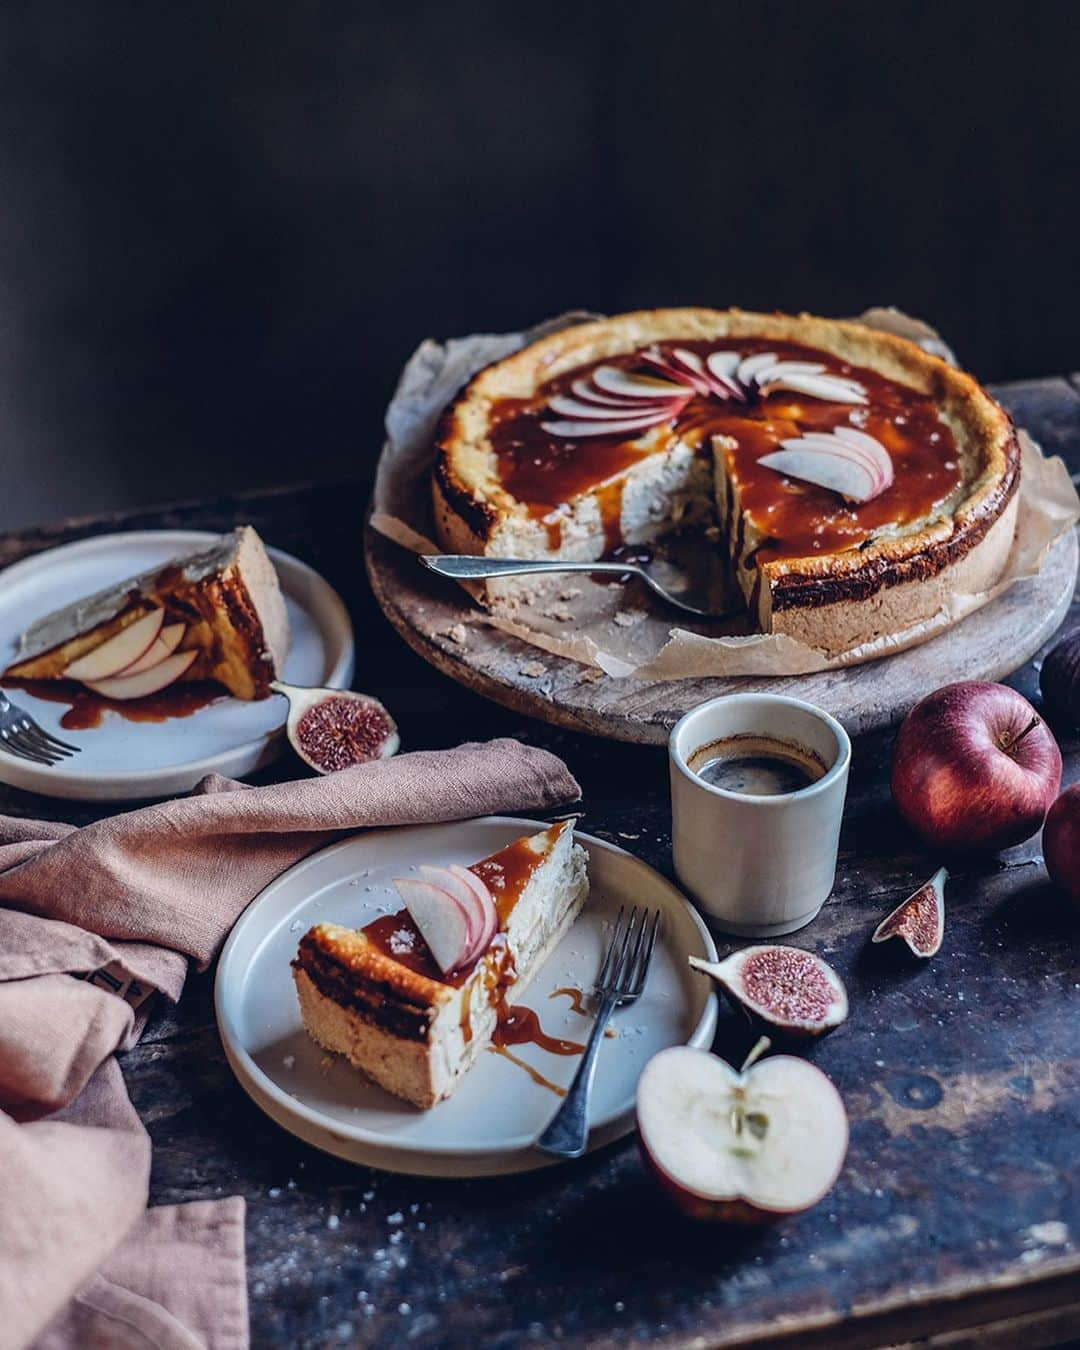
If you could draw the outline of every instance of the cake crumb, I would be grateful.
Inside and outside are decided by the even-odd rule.
[[[547,668],[540,661],[529,661],[524,663],[518,668],[519,674],[529,679],[539,678],[547,674]]]
[[[589,684],[597,682],[604,678],[605,673],[601,668],[593,666],[585,669],[578,682],[582,684]]]
[[[558,591],[558,598],[560,601],[567,602],[580,597],[583,593],[581,587],[568,587]]]
[[[467,637],[467,630],[464,623],[459,622],[442,631],[442,635],[457,644],[461,645],[465,644]]]
[[[629,627],[634,626],[643,621],[648,616],[644,610],[620,610],[615,613],[613,619],[614,623],[621,627]]]
[[[567,623],[572,621],[573,615],[569,608],[564,605],[552,606],[542,612],[544,617],[560,623]]]

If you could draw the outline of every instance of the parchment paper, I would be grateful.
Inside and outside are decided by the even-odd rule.
[[[929,620],[835,656],[787,637],[748,632],[746,617],[696,623],[673,620],[672,611],[637,585],[615,587],[572,574],[554,597],[501,614],[476,609],[476,620],[506,631],[543,650],[597,667],[612,676],[657,679],[803,674],[868,661],[922,643],[990,601],[1017,582],[1037,573],[1050,546],[1080,519],[1080,500],[1060,457],[1047,458],[1021,430],[1022,466],[1017,530],[1005,572],[996,587],[986,592],[954,592],[945,606]],[[382,534],[415,552],[437,553],[431,510],[430,475],[434,429],[443,410],[475,372],[551,332],[599,316],[574,311],[521,333],[471,336],[442,343],[425,340],[406,364],[386,415],[387,438],[378,464],[371,523]],[[953,361],[951,351],[933,328],[894,309],[876,307],[858,318],[864,325],[908,337],[935,354]],[[710,542],[699,538],[698,553],[711,549]]]

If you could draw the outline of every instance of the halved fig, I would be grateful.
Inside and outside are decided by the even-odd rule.
[[[820,1069],[795,1056],[778,1055],[753,1063],[770,1044],[762,1037],[739,1070],[704,1050],[678,1045],[659,1052],[647,1063],[637,1088],[637,1120],[644,1159],[677,1207],[692,1218],[755,1225],[805,1210],[819,1202],[832,1188],[843,1164],[848,1144],[848,1116],[838,1090]]]
[[[915,956],[924,959],[932,957],[940,948],[943,940],[945,923],[944,900],[944,888],[948,875],[946,868],[940,868],[931,878],[908,897],[879,924],[872,937],[873,943],[882,943],[894,938],[901,938]]]
[[[102,680],[83,680],[86,686],[101,696],[120,701],[129,701],[158,692],[178,680],[193,663],[199,654],[196,649],[173,654],[151,668],[133,675],[121,675]]]
[[[65,678],[86,682],[111,678],[139,659],[150,647],[161,629],[164,619],[164,610],[159,608],[151,611],[133,622],[89,652],[69,664],[62,673]]]
[[[847,1018],[848,1000],[845,987],[838,974],[822,958],[800,948],[769,944],[752,946],[733,953],[721,962],[711,963],[696,957],[689,957],[691,967],[711,976],[721,987],[730,1000],[756,1020],[795,1039],[815,1038],[833,1029]]]
[[[470,947],[469,934],[469,919],[463,906],[448,892],[424,880],[410,878],[394,879],[394,883],[438,967],[447,975],[467,964]]]

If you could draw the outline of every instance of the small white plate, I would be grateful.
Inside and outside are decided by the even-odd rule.
[[[505,817],[487,817],[467,822],[371,831],[330,846],[286,871],[258,896],[239,919],[223,949],[216,978],[215,1002],[218,1025],[228,1060],[243,1088],[274,1121],[307,1142],[345,1159],[397,1172],[448,1177],[474,1177],[527,1171],[556,1161],[531,1147],[559,1104],[559,1097],[501,1054],[483,1053],[450,1099],[422,1112],[369,1083],[340,1057],[328,1055],[308,1038],[302,1026],[290,966],[303,932],[322,920],[358,927],[402,905],[390,879],[425,862],[469,864],[546,823]],[[667,1045],[710,1046],[718,1012],[711,983],[688,970],[688,954],[716,960],[714,944],[702,921],[676,888],[645,863],[610,843],[579,832],[575,837],[589,852],[590,897],[578,920],[522,996],[548,1034],[584,1043],[593,1019],[571,1012],[567,996],[551,997],[556,989],[589,986],[597,973],[619,904],[634,903],[662,908],[662,929],[642,998],[613,1017],[617,1035],[602,1045],[590,1107],[591,1150],[632,1130],[637,1080],[649,1057]],[[565,1088],[577,1069],[578,1056],[560,1056],[526,1043],[511,1050],[548,1080]]]
[[[156,723],[133,723],[107,711],[99,727],[71,732],[59,726],[67,705],[45,701],[18,690],[10,696],[48,731],[81,748],[81,752],[50,768],[0,752],[0,781],[52,797],[96,801],[161,797],[188,791],[208,772],[239,778],[270,762],[281,751],[288,704],[281,696],[251,703],[225,697],[187,717]],[[201,531],[145,531],[93,537],[34,555],[0,572],[0,671],[13,661],[19,635],[37,619],[82,596],[201,548],[219,536]],[[300,685],[347,687],[352,677],[354,652],[351,625],[342,599],[317,572],[290,555],[270,547],[286,602],[293,640],[282,678]]]

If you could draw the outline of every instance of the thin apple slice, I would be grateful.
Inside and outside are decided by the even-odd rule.
[[[485,935],[482,950],[486,950],[499,928],[499,916],[495,902],[490,890],[484,881],[470,869],[456,864],[451,864],[449,870],[458,877],[473,890],[485,916]]]
[[[651,348],[640,353],[644,360],[663,376],[694,391],[700,395],[707,396],[712,393],[712,382],[706,371],[700,357],[686,349],[675,349],[669,355],[656,348]]]
[[[781,441],[781,448],[795,450],[812,450],[831,455],[840,455],[857,461],[868,470],[878,490],[882,490],[891,479],[890,466],[886,467],[877,455],[871,453],[863,446],[851,443],[825,432],[810,432],[801,437],[789,438]]]
[[[741,360],[737,368],[737,377],[741,384],[749,386],[757,382],[758,374],[770,366],[777,364],[779,359],[774,352],[766,352],[752,355]]]
[[[600,421],[625,420],[630,417],[645,416],[653,412],[663,413],[681,406],[683,400],[664,400],[642,406],[640,401],[633,407],[622,405],[618,407],[597,404],[587,401],[564,396],[555,396],[549,402],[548,407],[552,412],[573,420],[580,419]]]
[[[63,677],[84,682],[109,678],[119,673],[136,661],[146,652],[160,632],[164,619],[164,610],[159,608],[151,611],[126,627],[94,649],[71,663],[63,672]]]
[[[449,893],[464,909],[468,923],[468,937],[469,947],[464,964],[471,962],[478,955],[486,924],[486,915],[475,893],[469,885],[447,868],[429,865],[421,865],[418,870],[420,877],[429,883]]]
[[[685,385],[649,376],[630,373],[620,368],[601,366],[592,372],[592,382],[598,389],[613,394],[653,401],[666,397],[685,397]]]
[[[199,654],[197,650],[177,652],[151,669],[129,676],[118,676],[98,681],[82,681],[87,687],[104,697],[120,701],[128,701],[147,696],[157,692],[178,680],[189,668]]]
[[[575,439],[598,436],[610,436],[627,434],[646,430],[674,416],[675,411],[667,410],[662,413],[653,413],[645,417],[626,419],[615,421],[568,420],[542,423],[542,428],[550,434],[565,439]]]
[[[393,881],[438,967],[447,975],[464,966],[470,947],[468,918],[462,905],[448,892],[426,881],[412,878],[404,878]]]
[[[742,402],[746,402],[746,394],[739,382],[737,372],[742,359],[740,353],[736,351],[719,350],[708,354],[705,364],[718,391],[722,390],[721,397],[730,397]]]
[[[757,462],[786,476],[833,491],[852,502],[863,503],[877,495],[877,485],[871,470],[861,461],[838,452],[809,448],[780,450],[761,457]]]
[[[575,398],[598,406],[632,411],[641,405],[642,399],[614,395],[601,391],[587,379],[578,379],[571,384],[571,393]],[[665,395],[656,402],[665,401],[671,396]]]
[[[117,674],[124,677],[141,673],[158,665],[174,652],[179,646],[186,631],[186,626],[183,622],[164,626],[145,653],[140,658]]]
[[[763,374],[762,392],[767,394],[779,389],[786,390],[826,401],[847,404],[864,404],[868,401],[865,389],[856,382],[832,375],[794,373],[776,377],[770,369]]]

